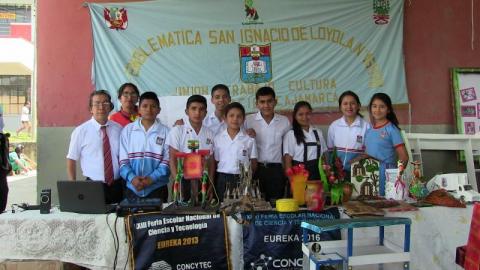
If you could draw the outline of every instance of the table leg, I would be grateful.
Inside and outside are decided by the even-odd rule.
[[[404,246],[404,252],[409,252],[410,248],[410,224],[405,224],[405,229]]]
[[[384,226],[379,226],[379,245],[382,246],[384,245]]]
[[[348,228],[348,232],[347,243],[348,247],[347,252],[347,257],[351,257],[353,253],[353,228]]]
[[[406,224],[405,227],[404,248],[404,252],[409,252],[410,248],[410,233],[411,227],[410,229],[410,224]],[[405,262],[404,265],[404,270],[409,270],[409,262]]]

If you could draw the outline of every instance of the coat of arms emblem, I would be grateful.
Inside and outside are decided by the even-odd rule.
[[[240,76],[242,81],[246,83],[261,83],[271,81],[272,77],[271,50],[271,43],[267,44],[261,45],[254,44],[248,45],[242,44],[239,46],[240,56],[240,70],[241,68]]]
[[[390,4],[389,0],[374,0],[373,3],[373,7],[374,13],[373,17],[375,24],[381,25],[386,24],[388,24],[390,18],[389,15],[390,8]]]
[[[111,29],[120,30],[124,30],[126,29],[128,24],[127,11],[125,8],[120,8],[115,7],[111,8],[104,8],[104,16],[106,25]]]

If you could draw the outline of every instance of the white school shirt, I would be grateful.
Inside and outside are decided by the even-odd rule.
[[[103,142],[101,126],[93,117],[73,130],[68,152],[66,158],[77,161],[80,160],[80,163],[83,175],[95,181],[105,181],[104,172]],[[119,172],[119,144],[122,127],[118,123],[108,120],[106,124],[106,131],[109,139],[112,157],[112,162],[114,175],[114,179],[118,179],[120,177]]]
[[[298,144],[294,135],[294,131],[290,130],[284,137],[283,144],[283,155],[287,154],[291,156],[294,160],[300,162],[304,162],[304,143]],[[310,127],[308,131],[302,129],[305,136],[305,142],[317,142],[315,135],[313,131],[316,130],[318,134],[319,138],[320,148],[321,146],[320,152],[320,156],[327,151],[326,143],[321,130],[314,128]],[[307,161],[317,159],[317,146],[307,146]]]
[[[233,140],[231,138],[226,129],[215,136],[214,141],[214,156],[216,161],[218,161],[217,172],[232,174],[239,174],[240,172],[238,164],[240,162],[245,163],[257,158],[257,152],[255,140],[247,135],[243,130],[240,130]]]
[[[224,120],[221,120],[221,122],[215,114],[215,112],[212,112],[204,118],[203,122],[203,126],[207,127],[208,128],[216,135],[225,130],[226,130],[227,126]]]
[[[283,137],[291,127],[288,118],[282,115],[275,113],[273,118],[268,125],[259,111],[259,113],[247,115],[245,123],[245,129],[253,128],[256,133],[255,142],[256,140],[258,155],[258,161],[262,163],[282,163],[282,149]]]
[[[359,153],[364,151],[364,147],[365,135],[366,131],[371,128],[370,124],[361,117],[357,116],[354,122],[349,126],[343,117],[334,121],[329,127],[328,132],[327,145],[329,149],[333,149],[335,147],[339,150],[343,152],[350,152]]]
[[[188,140],[199,140],[199,150],[209,150],[211,155],[213,151],[213,142],[214,136],[213,132],[209,129],[202,125],[199,133],[197,134],[191,125],[189,119],[184,119],[184,125],[178,125],[173,127],[170,131],[167,137],[165,144],[171,147],[180,152],[189,153],[192,151],[188,148]]]

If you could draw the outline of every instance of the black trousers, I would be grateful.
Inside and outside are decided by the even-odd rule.
[[[266,163],[258,163],[257,170],[255,174],[254,179],[259,179],[260,190],[265,196],[266,201],[273,202],[277,199],[283,198],[285,193],[286,183],[287,183],[286,178],[283,167],[281,163]]]
[[[165,185],[151,192],[146,196],[141,198],[148,198],[161,199],[163,203],[168,201],[168,189],[167,185]],[[124,192],[124,197],[130,200],[137,198],[140,198],[140,197],[127,187]]]
[[[229,174],[218,172],[217,172],[216,176],[215,187],[217,194],[219,198],[220,202],[223,202],[226,190],[227,190],[227,185],[231,192],[234,188],[236,188],[240,183],[240,179],[239,175],[233,174]]]
[[[9,190],[7,182],[7,176],[8,172],[5,171],[0,169],[0,214],[3,213],[6,208],[7,203],[8,195]]]

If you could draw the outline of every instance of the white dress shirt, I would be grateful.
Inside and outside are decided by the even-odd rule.
[[[95,181],[105,181],[104,171],[103,140],[101,126],[93,117],[73,130],[67,156],[67,158],[76,161],[80,160],[80,163],[83,175]],[[119,179],[119,144],[122,127],[118,123],[108,120],[106,124],[106,130],[109,140],[111,150],[114,179]]]
[[[213,154],[213,142],[214,136],[212,131],[206,127],[202,125],[202,126],[198,134],[195,131],[191,125],[189,120],[185,118],[184,125],[178,125],[173,127],[167,137],[166,144],[178,151],[186,153],[190,153],[191,151],[188,147],[188,140],[199,140],[199,150],[210,150],[210,154]]]
[[[284,155],[287,154],[291,156],[294,160],[300,162],[304,162],[304,143],[298,144],[297,145],[297,141],[294,135],[294,131],[290,130],[284,137],[283,144],[283,151]],[[321,130],[314,128],[310,127],[308,131],[302,129],[305,136],[305,142],[317,142],[315,135],[313,131],[316,130],[319,137],[319,141],[321,148],[320,156],[327,151],[326,143]],[[307,161],[317,159],[317,146],[307,146]]]
[[[255,140],[256,140],[258,155],[258,161],[262,163],[282,163],[282,149],[283,137],[291,127],[288,118],[282,115],[275,113],[273,118],[268,125],[259,111],[259,113],[247,115],[245,123],[245,129],[254,128],[256,135]]]
[[[226,129],[215,136],[214,143],[214,155],[215,159],[218,163],[217,171],[222,173],[235,174],[239,174],[240,172],[238,164],[239,162],[244,163],[249,163],[250,159],[257,159],[257,152],[255,140],[247,135],[243,130],[240,130],[233,140],[231,138]]]
[[[203,121],[203,126],[207,127],[208,128],[216,135],[225,130],[226,130],[227,126],[224,120],[219,120],[219,118],[215,115],[215,111],[205,117]]]

